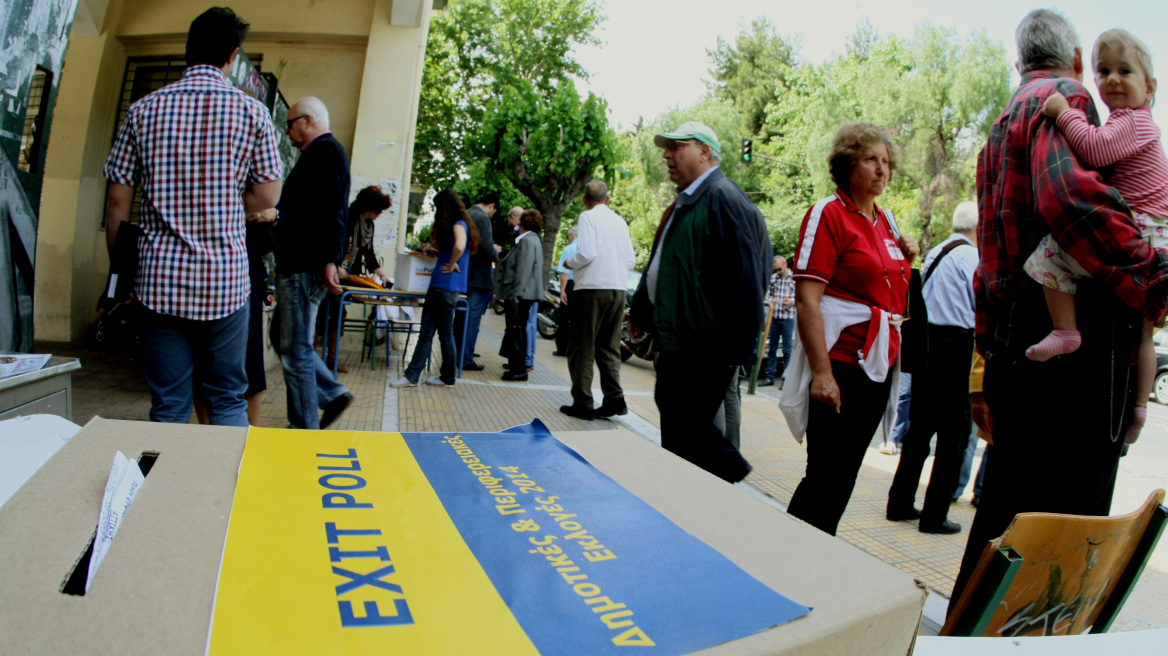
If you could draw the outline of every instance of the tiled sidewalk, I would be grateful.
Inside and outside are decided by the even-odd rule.
[[[342,341],[341,361],[351,370],[340,377],[357,399],[332,427],[339,430],[392,431],[496,431],[539,418],[553,431],[608,430],[615,425],[607,420],[583,421],[558,413],[558,406],[571,402],[567,359],[553,356],[554,342],[538,338],[535,370],[527,383],[501,382],[503,360],[496,354],[503,327],[502,317],[487,313],[477,347],[484,371],[468,372],[451,388],[427,386],[399,389],[387,388],[387,382],[398,378],[401,352],[392,350],[392,361],[386,367],[384,347],[379,348],[376,370],[361,362],[358,336],[346,335]],[[869,449],[837,536],[926,583],[935,592],[945,597],[951,590],[968,533],[949,535],[920,534],[915,522],[889,523],[884,517],[885,501],[898,458],[880,454],[874,446]],[[743,394],[742,450],[755,469],[745,482],[784,509],[802,477],[806,461],[805,449],[792,438],[777,407],[778,390],[764,387],[754,396]],[[113,418],[147,420],[149,393],[137,364],[122,356],[61,345],[38,350],[82,357],[84,368],[74,374],[75,421],[82,424],[95,414]],[[1162,542],[1112,631],[1168,627],[1168,540]],[[651,439],[658,437],[659,418],[652,394],[655,376],[651,363],[634,358],[624,364],[621,374],[630,414],[617,419],[628,428]],[[270,361],[267,392],[262,409],[262,425],[274,427],[286,426],[284,385],[278,361]],[[968,528],[974,516],[970,487],[950,511],[950,518]],[[1148,493],[1142,489],[1124,494],[1117,490],[1115,513],[1129,512]],[[1168,429],[1168,411],[1158,406],[1150,410],[1148,431]],[[918,507],[923,500],[924,484],[918,490]],[[1121,471],[1120,488],[1128,480]]]

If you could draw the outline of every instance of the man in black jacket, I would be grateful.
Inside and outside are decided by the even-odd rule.
[[[288,420],[292,427],[309,429],[326,428],[354,399],[344,385],[338,382],[314,350],[312,344],[318,308],[326,292],[341,294],[338,277],[339,263],[343,260],[350,184],[349,164],[345,150],[330,133],[327,109],[319,99],[307,96],[290,107],[286,132],[301,154],[284,187],[278,207],[280,211],[277,264],[277,292],[280,327],[279,348],[287,391]],[[318,419],[318,407],[325,411]]]
[[[466,321],[465,351],[461,354],[464,370],[478,371],[485,368],[474,361],[474,352],[482,317],[485,313],[492,295],[493,285],[493,263],[498,261],[498,250],[492,247],[493,243],[492,219],[497,211],[499,200],[495,193],[487,193],[482,196],[476,204],[467,209],[468,214],[475,223],[480,235],[480,248],[470,256],[467,284],[467,299],[469,307],[464,320],[461,313],[456,314],[454,329],[455,336],[462,335],[462,323]]]
[[[728,482],[739,482],[752,468],[714,421],[738,366],[752,362],[759,332],[765,317],[762,305],[773,256],[763,217],[744,192],[720,171],[720,143],[712,129],[698,122],[686,122],[674,132],[655,135],[655,144],[662,148],[670,178],[677,188],[677,200],[664,212],[648,267],[633,298],[628,330],[636,337],[644,327],[652,329],[657,351],[655,399],[661,416],[661,442],[663,447]]]

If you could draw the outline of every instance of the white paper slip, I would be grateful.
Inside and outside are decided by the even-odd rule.
[[[54,415],[28,415],[0,421],[0,508],[29,479],[79,430],[80,426]]]
[[[137,492],[145,480],[137,461],[126,458],[119,450],[115,455],[104,495],[91,559],[84,591],[88,592],[101,562],[108,551],[117,532]]]

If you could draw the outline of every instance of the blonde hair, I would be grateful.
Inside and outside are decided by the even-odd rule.
[[[1154,77],[1152,61],[1149,49],[1138,37],[1124,29],[1115,28],[1103,32],[1098,38],[1093,46],[1092,63],[1095,67],[1101,48],[1117,48],[1123,50],[1132,49],[1136,54],[1136,58],[1142,68],[1146,78],[1150,79]]]

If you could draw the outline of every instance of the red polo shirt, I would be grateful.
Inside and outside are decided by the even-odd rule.
[[[825,294],[903,315],[907,304],[908,280],[911,269],[900,249],[890,223],[893,219],[890,211],[875,209],[878,220],[874,223],[863,215],[848,196],[838,189],[835,195],[820,201],[809,210],[801,227],[792,277],[827,283]],[[864,346],[868,323],[847,326],[829,353],[830,358],[852,364],[858,364],[858,353]],[[890,359],[894,361],[899,349],[899,333],[893,329],[890,335]]]

